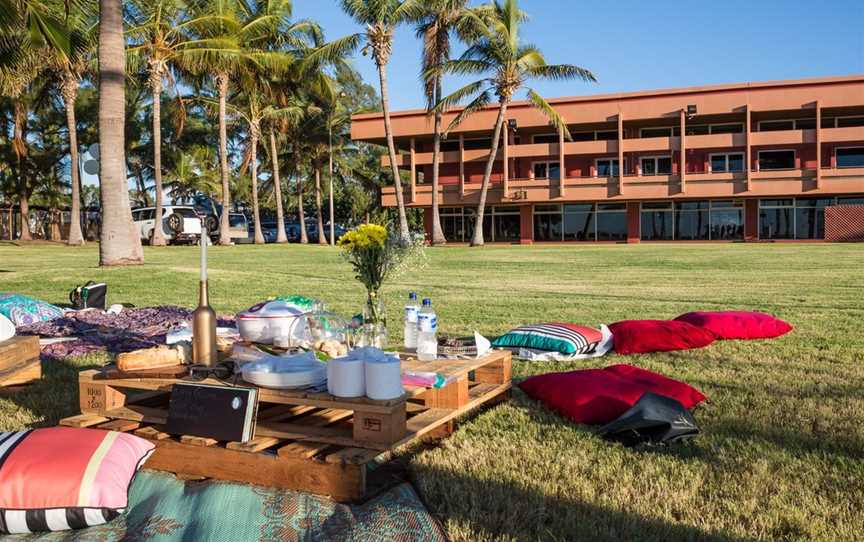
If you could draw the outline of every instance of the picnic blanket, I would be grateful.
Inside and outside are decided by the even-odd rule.
[[[297,492],[222,482],[181,482],[171,475],[145,470],[137,475],[130,489],[129,505],[126,513],[107,524],[78,531],[12,536],[3,539],[11,541],[30,541],[109,542],[113,541],[158,542],[196,540],[217,542],[336,541],[395,541],[442,542],[446,540],[440,527],[426,509],[410,485],[405,482],[363,505],[343,505],[322,497]]]
[[[67,312],[61,317],[20,327],[16,330],[19,335],[37,335],[43,338],[74,338],[74,340],[45,345],[42,348],[42,357],[46,360],[58,360],[85,355],[95,352],[104,351],[116,354],[164,344],[168,331],[182,323],[191,321],[192,310],[170,305],[157,307],[124,309],[118,314],[112,314],[93,309]],[[233,326],[233,320],[227,317],[219,317],[218,326]]]

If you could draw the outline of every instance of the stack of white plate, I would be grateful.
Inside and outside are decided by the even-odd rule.
[[[248,382],[263,387],[281,389],[296,389],[319,386],[326,382],[326,365],[316,359],[314,353],[305,353],[300,355],[290,356],[270,356],[259,361],[244,364],[241,368],[243,379]]]

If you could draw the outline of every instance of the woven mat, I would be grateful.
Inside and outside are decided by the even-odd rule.
[[[363,505],[342,505],[325,498],[303,493],[222,482],[181,482],[170,475],[144,470],[137,476],[130,489],[130,500],[127,512],[108,524],[82,530],[24,536],[11,536],[3,540],[25,540],[99,542],[120,541],[221,541],[232,542],[255,541],[267,542],[286,541],[417,541],[442,542],[446,540],[440,528],[421,502],[409,484],[402,484]]]

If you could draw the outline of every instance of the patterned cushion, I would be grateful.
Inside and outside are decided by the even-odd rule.
[[[599,330],[584,326],[562,323],[549,323],[523,326],[516,328],[494,340],[492,346],[502,348],[527,348],[555,352],[563,354],[585,354],[594,350],[603,338]]]
[[[30,297],[18,294],[0,293],[0,314],[6,317],[16,326],[22,326],[57,318],[63,315],[62,309],[58,307]]]
[[[153,443],[129,434],[91,429],[55,427],[12,433],[0,433],[0,533],[24,533],[75,529],[106,523],[124,511],[127,505],[127,491],[135,474],[154,449]]]

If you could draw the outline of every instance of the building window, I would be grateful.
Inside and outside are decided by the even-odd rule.
[[[710,240],[743,240],[744,236],[744,204],[742,201],[730,200],[712,200],[710,206]]]
[[[759,170],[772,170],[795,169],[795,150],[773,150],[771,151],[758,151]]]
[[[550,143],[559,143],[559,134],[543,134],[541,135],[534,135],[532,138],[532,143],[536,144],[543,143],[549,144]]]
[[[595,132],[595,137],[597,141],[606,140],[618,140],[618,133],[616,129],[612,131],[599,131]]]
[[[708,135],[710,132],[710,125],[705,124],[701,125],[687,125],[685,131],[686,129],[686,135]]]
[[[564,206],[563,217],[563,239],[567,241],[596,241],[596,225],[594,208],[594,204],[572,204]]]
[[[484,139],[465,139],[463,148],[466,150],[487,150],[491,149],[491,139],[482,138]]]
[[[598,177],[619,176],[619,161],[616,159],[595,159],[596,175]]]
[[[853,197],[839,197],[837,203],[839,205],[864,205],[864,197],[851,196]]]
[[[557,161],[546,161],[544,162],[534,162],[533,165],[534,179],[545,179],[560,180],[560,163]]]
[[[823,239],[825,235],[824,232],[824,208],[834,204],[834,198],[798,198],[795,202],[795,231],[796,239]]]
[[[864,167],[864,147],[854,147],[850,148],[835,148],[836,164],[837,168],[858,167]]]
[[[720,154],[710,154],[710,172],[714,173],[725,172],[739,172],[744,171],[744,153],[724,153]]]
[[[512,242],[519,241],[520,237],[520,211],[518,207],[510,206],[501,206],[491,208],[492,228],[492,233],[491,240],[494,242]]]
[[[672,164],[671,157],[667,156],[659,156],[655,157],[642,157],[640,162],[642,175],[666,175],[671,174],[671,170]]]
[[[658,127],[640,128],[640,138],[670,137],[680,135],[680,127],[673,127]]]
[[[864,126],[864,117],[860,116],[858,117],[840,117],[836,119],[836,127],[840,128],[843,127],[859,127]]]
[[[641,239],[646,240],[674,240],[674,235],[673,229],[674,219],[673,204],[670,202],[652,202],[650,203],[643,203],[641,207]]]
[[[449,140],[445,141],[440,141],[440,152],[450,152],[459,151],[459,141],[457,140],[455,141]]]
[[[675,203],[675,239],[680,240],[710,240],[710,224],[709,201],[683,201]]]
[[[802,119],[791,119],[775,120],[759,121],[758,126],[760,132],[771,131],[796,130],[811,129],[815,129],[816,125],[815,118],[806,118]]]
[[[597,204],[596,219],[596,236],[598,241],[626,241],[628,228],[627,223],[626,208],[625,204],[611,203]]]
[[[588,132],[571,132],[571,138],[573,142],[582,141],[595,141],[595,132],[590,131]]]
[[[443,232],[446,240],[453,242],[464,242],[466,238],[465,233],[465,222],[462,208],[448,208],[442,207],[439,211],[440,218]]]
[[[771,239],[794,239],[795,235],[794,218],[794,199],[776,199],[774,200],[760,200],[760,210],[759,225],[760,239],[770,240]]]
[[[721,134],[740,133],[744,133],[744,128],[743,124],[739,123],[731,123],[727,124],[716,124],[710,125],[710,134]]]
[[[559,205],[537,205],[534,209],[534,241],[562,241],[562,207]]]

